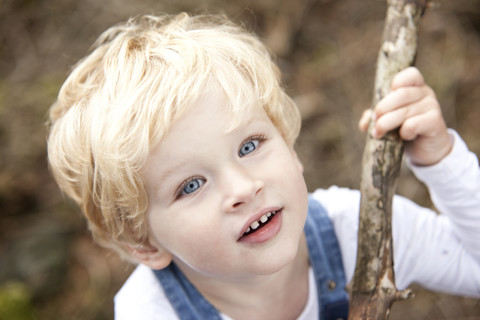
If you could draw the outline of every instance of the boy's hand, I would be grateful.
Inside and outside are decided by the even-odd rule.
[[[444,158],[451,151],[452,143],[435,94],[431,88],[425,84],[423,77],[416,68],[410,67],[398,73],[392,81],[391,92],[378,103],[374,110],[366,110],[360,119],[359,126],[362,131],[366,132],[371,118],[375,119],[375,125],[372,131],[373,138],[380,138],[389,131],[399,128],[400,137],[405,141],[405,151],[413,164],[426,166],[435,164]]]

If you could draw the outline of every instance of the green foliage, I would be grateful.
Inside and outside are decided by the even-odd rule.
[[[19,282],[7,282],[7,283],[0,285],[0,320],[9,320],[13,319],[20,320],[26,320],[35,319],[34,313],[34,309],[31,303],[31,295],[27,287],[23,284]]]

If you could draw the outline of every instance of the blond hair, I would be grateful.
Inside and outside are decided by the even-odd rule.
[[[147,193],[142,176],[142,170],[150,152],[168,131],[170,126],[182,116],[206,88],[216,86],[222,89],[228,99],[234,127],[234,119],[255,107],[261,106],[289,145],[293,146],[300,129],[300,117],[297,108],[281,87],[279,71],[265,47],[256,37],[230,22],[224,16],[208,15],[190,16],[184,13],[176,16],[146,16],[130,19],[127,23],[110,28],[97,39],[91,53],[76,65],[62,87],[57,100],[50,109],[50,132],[48,140],[48,155],[51,171],[62,191],[78,203],[87,219],[94,238],[102,245],[115,249],[120,253],[127,253],[124,245],[137,246],[148,240],[148,232],[146,214],[148,207]]]

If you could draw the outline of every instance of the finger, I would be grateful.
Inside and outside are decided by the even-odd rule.
[[[358,124],[359,128],[362,132],[366,132],[374,114],[373,111],[374,110],[368,109],[363,112]]]
[[[428,108],[431,103],[427,100],[423,100],[417,104],[417,107],[412,107],[410,106],[398,109],[388,113],[376,120],[375,127],[375,132],[371,134],[377,138],[379,138],[389,131],[399,128],[399,133],[401,138],[408,141],[414,139],[418,136],[425,136],[423,137],[435,136],[439,130],[444,130],[446,127],[441,112],[440,108]]]
[[[405,145],[405,150],[411,162],[417,165],[433,165],[442,159],[451,151],[452,145],[451,138],[445,126],[437,126],[436,134],[430,135],[425,135],[418,132],[414,134],[415,128],[412,132],[407,133],[408,127],[416,128],[424,122],[428,115],[423,115],[419,117],[411,119],[412,124],[407,124],[404,130],[403,125],[400,130],[400,134],[404,140],[408,140]],[[405,138],[410,135],[409,139]],[[434,130],[435,132],[435,128],[430,128]]]
[[[375,108],[375,113],[377,118],[379,118],[385,114],[399,108],[405,107],[407,105],[415,103],[421,100],[427,96],[429,92],[425,86],[423,87],[403,87],[391,92],[380,101]]]
[[[409,141],[413,141],[419,134],[419,129],[422,124],[426,122],[425,118],[429,117],[424,114],[422,114],[417,116],[406,119],[399,129],[399,134],[402,140]]]
[[[405,140],[412,140],[419,136],[427,138],[435,137],[441,132],[446,131],[446,126],[441,113],[438,109],[430,109],[425,112],[418,114],[414,116],[407,118],[401,126],[399,132],[400,136]]]
[[[392,80],[391,89],[395,90],[402,87],[417,86],[422,86],[425,84],[424,79],[422,75],[418,69],[414,67],[408,67],[398,73]]]
[[[407,117],[408,115],[408,108],[401,108],[392,111],[384,115],[380,118],[376,119],[375,125],[372,131],[372,136],[378,139],[384,136],[388,132],[397,128],[400,127]]]

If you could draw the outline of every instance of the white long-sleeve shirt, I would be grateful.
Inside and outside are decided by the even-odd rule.
[[[428,209],[420,207],[409,200],[398,196],[394,198],[393,205],[392,232],[394,248],[394,268],[397,288],[402,289],[415,282],[429,289],[462,295],[480,297],[480,172],[477,157],[467,149],[466,145],[454,131],[450,131],[454,141],[453,151],[437,165],[426,167],[410,166],[414,174],[427,185],[433,202],[441,214],[439,215]],[[360,193],[353,190],[335,187],[325,190],[319,189],[313,193],[314,198],[323,204],[333,222],[342,253],[347,282],[352,279],[356,260],[358,220]]]
[[[464,142],[454,131],[450,131],[454,142],[452,152],[436,165],[425,167],[410,166],[415,175],[428,186],[433,201],[440,214],[419,206],[407,199],[397,196],[393,200],[393,218],[392,231],[393,235],[395,280],[398,289],[404,289],[412,283],[418,283],[427,288],[452,294],[480,297],[480,170],[477,157],[468,150]],[[115,319],[178,319],[153,272],[145,266],[139,265],[115,297]],[[311,195],[325,207],[333,223],[340,246],[347,282],[352,279],[356,261],[358,220],[360,197],[359,191],[334,186],[328,189],[318,189]],[[316,300],[312,296],[317,290],[312,290],[315,283],[310,272],[309,291],[309,299],[304,311],[299,319],[311,319],[308,315],[315,314]]]

